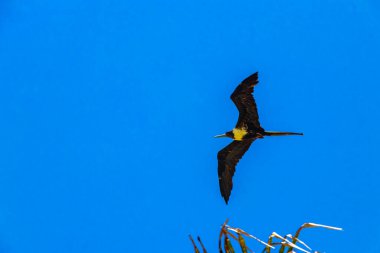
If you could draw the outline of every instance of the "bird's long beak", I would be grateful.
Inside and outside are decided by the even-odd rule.
[[[222,135],[217,135],[213,137],[216,138],[229,137],[225,134],[220,134]]]

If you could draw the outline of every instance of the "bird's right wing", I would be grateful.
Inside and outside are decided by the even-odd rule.
[[[229,198],[233,185],[232,179],[235,172],[235,168],[237,164],[247,150],[255,139],[250,139],[243,141],[234,141],[218,152],[218,171],[220,191],[226,203],[228,203]]]
[[[258,71],[242,81],[236,88],[230,97],[238,109],[239,111],[239,117],[238,121],[236,125],[237,128],[246,128],[261,129],[256,103],[254,99],[252,94],[254,90],[254,86],[258,83]]]

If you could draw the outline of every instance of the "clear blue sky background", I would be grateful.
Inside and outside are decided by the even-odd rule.
[[[293,233],[305,221],[344,227],[344,233],[319,229],[305,231],[303,237],[313,248],[328,252],[379,252],[380,227],[379,152],[380,6],[377,0],[295,1],[155,1],[1,0],[0,7],[0,252],[13,253],[38,252],[193,252],[187,234],[201,235],[210,252],[217,252],[217,238],[220,224],[228,217],[231,225],[241,227],[264,240],[273,230],[282,234]],[[237,168],[230,204],[226,206],[219,192],[216,153],[230,141],[211,137],[231,129],[235,124],[238,113],[229,97],[239,81],[259,70],[260,82],[255,94],[263,127],[268,130],[303,131],[304,137],[274,137],[256,141]],[[254,241],[250,246],[258,252],[261,247]]]

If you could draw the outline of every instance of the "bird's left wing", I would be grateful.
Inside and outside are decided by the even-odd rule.
[[[232,179],[235,172],[235,168],[237,164],[247,150],[255,139],[248,139],[250,140],[238,141],[234,141],[224,148],[218,152],[218,171],[220,191],[226,203],[228,203],[229,198],[233,185]]]
[[[242,81],[236,88],[230,97],[238,109],[239,111],[239,116],[238,121],[236,125],[237,128],[242,128],[247,127],[251,129],[256,129],[256,131],[262,128],[261,127],[259,121],[259,117],[255,100],[252,94],[254,90],[254,86],[256,86],[258,82],[258,73],[256,72]]]

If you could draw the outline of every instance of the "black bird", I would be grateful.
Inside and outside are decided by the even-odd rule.
[[[238,121],[234,129],[225,133],[214,137],[229,137],[235,140],[218,152],[218,171],[220,191],[227,205],[233,185],[232,178],[234,174],[236,165],[253,142],[257,139],[266,136],[302,135],[304,133],[266,131],[260,126],[258,113],[255,101],[252,95],[254,86],[258,83],[258,73],[256,72],[241,82],[237,87],[230,97],[238,109],[239,113]]]

